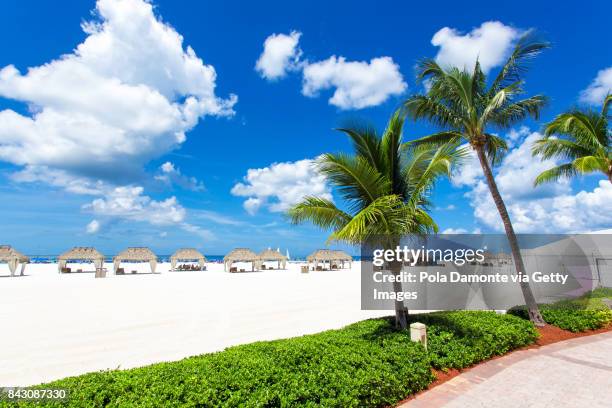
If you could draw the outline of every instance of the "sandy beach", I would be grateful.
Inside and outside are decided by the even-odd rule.
[[[232,345],[296,336],[340,327],[359,320],[393,313],[388,311],[360,311],[360,266],[356,261],[351,270],[300,273],[300,263],[288,263],[288,270],[230,274],[223,271],[222,264],[208,263],[208,272],[168,272],[170,264],[159,264],[157,274],[145,273],[147,265],[139,265],[139,275],[112,276],[96,280],[93,273],[58,274],[56,264],[29,264],[25,276],[10,278],[5,264],[0,271],[0,317],[3,327],[0,343],[0,386],[30,385],[79,374],[106,369],[135,367],[220,350]],[[106,264],[107,269],[112,270],[112,264]]]

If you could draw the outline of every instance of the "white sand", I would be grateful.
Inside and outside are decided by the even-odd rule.
[[[6,265],[0,265],[0,386],[30,385],[97,370],[135,367],[220,350],[228,346],[262,340],[291,337],[340,327],[359,320],[393,313],[388,311],[360,311],[360,284],[359,263],[355,262],[352,270],[300,273],[298,264],[288,264],[289,270],[234,274],[222,272],[222,264],[208,264],[209,272],[168,272],[169,264],[161,264],[157,269],[163,273],[119,276],[95,279],[93,273],[58,274],[56,264],[30,264],[24,277],[9,278]]]

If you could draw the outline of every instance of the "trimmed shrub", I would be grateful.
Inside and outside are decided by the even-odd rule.
[[[297,338],[256,343],[232,347],[220,352],[135,369],[97,372],[59,380],[38,387],[43,388],[55,387],[69,389],[68,402],[22,403],[18,406],[123,407],[316,407],[378,407],[389,406],[427,387],[434,379],[431,368],[461,368],[535,341],[537,334],[532,324],[517,317],[486,312],[450,312],[416,315],[411,319],[428,324],[428,352],[419,344],[411,342],[409,332],[394,330],[392,318],[367,320],[343,328]]]
[[[416,315],[411,319],[428,325],[428,350],[432,366],[437,369],[445,370],[449,368],[461,369],[497,355],[504,354],[511,350],[531,344],[537,340],[538,334],[532,323],[513,316],[485,311],[455,311]]]
[[[588,294],[580,298],[569,300],[564,300],[551,304],[543,304],[539,305],[540,311],[545,322],[558,327],[562,329],[574,332],[580,332],[598,329],[612,323],[612,312],[608,306],[600,300],[605,297],[605,292],[595,292],[595,298]],[[510,314],[520,317],[524,319],[529,319],[528,313],[525,306],[518,306],[508,310]]]
[[[53,382],[46,386],[68,388],[70,395],[68,406],[124,407],[129,406],[166,407],[190,406],[207,407],[283,407],[306,406],[345,407],[376,407],[392,405],[407,396],[425,388],[433,379],[427,354],[421,346],[410,341],[409,333],[396,331],[387,318],[360,322],[342,329],[290,339],[256,343],[228,348],[224,351],[130,370],[92,373]]]

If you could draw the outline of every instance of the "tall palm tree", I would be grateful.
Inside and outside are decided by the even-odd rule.
[[[507,148],[506,142],[491,132],[490,128],[507,129],[529,116],[538,118],[540,110],[546,103],[546,97],[538,95],[521,99],[520,95],[524,94],[522,74],[526,71],[526,62],[548,47],[548,43],[537,40],[532,33],[527,33],[517,43],[512,53],[489,87],[478,60],[472,71],[455,67],[442,68],[434,60],[425,60],[419,64],[418,78],[426,83],[429,88],[425,95],[415,95],[408,99],[404,106],[413,119],[425,119],[440,128],[440,132],[424,137],[412,142],[416,145],[430,144],[439,145],[460,141],[465,142],[476,152],[494,202],[501,217],[511,249],[518,275],[525,273],[524,264],[511,220],[492,173],[492,166],[498,164]],[[544,324],[529,284],[521,279],[521,287],[531,320],[538,325]]]
[[[465,153],[455,145],[408,147],[403,146],[402,133],[404,123],[403,114],[398,110],[393,115],[381,137],[371,128],[354,126],[341,129],[352,141],[354,153],[323,154],[316,162],[317,168],[337,190],[346,202],[346,210],[338,208],[331,200],[310,196],[288,210],[288,215],[295,225],[307,221],[331,232],[328,241],[341,241],[353,244],[379,245],[386,249],[393,249],[399,244],[401,235],[413,233],[421,234],[438,231],[437,225],[427,212],[427,197],[438,177],[449,175],[454,165]],[[395,301],[396,324],[404,330],[407,326],[407,310],[402,301]],[[393,274],[401,273],[401,262],[392,262],[390,267]],[[394,290],[400,292],[402,287],[400,282],[394,284]]]
[[[545,137],[535,142],[532,154],[541,156],[543,159],[558,158],[569,160],[570,161],[540,173],[533,184],[537,185],[557,180],[564,177],[570,178],[578,174],[597,172],[604,173],[612,184],[612,131],[608,126],[608,109],[612,101],[612,94],[605,96],[601,112],[596,112],[592,110],[582,110],[576,109],[559,115],[551,122],[546,125],[545,132]]]

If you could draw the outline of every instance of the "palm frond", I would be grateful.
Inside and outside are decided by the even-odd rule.
[[[528,62],[544,50],[550,47],[550,43],[541,39],[534,30],[530,30],[521,37],[515,46],[513,51],[493,82],[490,88],[489,95],[493,95],[510,84],[519,81],[526,71]]]
[[[563,159],[575,160],[577,158],[586,155],[590,155],[592,151],[570,140],[561,139],[550,137],[546,137],[535,141],[532,147],[532,154],[541,156],[544,160],[556,157]]]
[[[607,136],[607,124],[605,120],[602,120],[601,116],[593,112],[574,110],[559,115],[545,127],[545,136],[550,136],[554,134],[566,136],[587,149],[595,149],[609,146],[610,142]]]
[[[485,134],[486,138],[486,142],[484,146],[485,153],[491,164],[494,166],[500,163],[508,150],[508,146],[505,140],[502,138],[492,134]]]
[[[374,201],[380,196],[385,195],[389,187],[389,181],[386,176],[378,172],[369,161],[359,155],[355,156],[351,156],[344,154],[328,154],[321,155],[317,161],[317,168],[332,184],[336,186],[339,192],[347,201],[352,210],[356,211]]]
[[[549,99],[542,95],[536,95],[531,97],[514,102],[512,102],[496,110],[489,115],[489,122],[501,128],[506,129],[517,124],[528,117],[531,117],[538,120],[541,109],[545,107]]]
[[[461,118],[447,106],[429,96],[421,95],[414,95],[404,102],[404,107],[411,118],[415,120],[420,119],[425,119],[436,126],[444,128],[453,128],[460,127],[462,123]]]
[[[534,186],[540,185],[544,183],[557,181],[562,178],[570,178],[576,175],[576,170],[572,164],[563,164],[544,171],[538,175],[534,181]]]
[[[400,110],[397,110],[392,116],[383,135],[380,145],[381,145],[381,152],[384,159],[384,171],[392,184],[392,190],[396,192],[402,191],[404,187],[400,175],[400,154],[402,135],[404,123],[404,116]]]
[[[583,173],[601,172],[606,173],[608,170],[608,163],[604,157],[590,156],[585,156],[578,158],[573,161],[573,166],[578,172]]]
[[[602,111],[601,116],[607,119],[608,115],[608,111],[609,107],[612,103],[612,93],[608,93],[604,99],[602,107]]]
[[[328,230],[337,230],[343,228],[350,220],[352,216],[337,208],[333,201],[318,197],[309,196],[304,198],[301,202],[291,207],[287,212],[287,214],[293,224],[301,224],[308,221],[315,225]]]
[[[352,125],[337,129],[338,130],[348,135],[353,143],[354,148],[357,154],[365,158],[373,167],[379,171],[383,168],[383,158],[381,154],[380,144],[380,140],[375,129],[371,126],[362,124],[352,124]]]
[[[407,166],[404,174],[410,193],[408,200],[408,204],[416,207],[423,201],[423,197],[429,192],[439,178],[444,177],[450,178],[454,167],[460,165],[461,161],[468,155],[468,148],[459,148],[459,140],[455,140],[444,145],[436,147],[428,145],[415,146],[413,151],[410,157],[414,157],[413,163]]]

